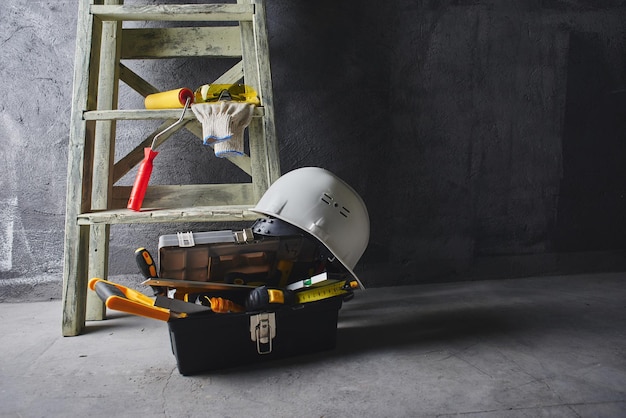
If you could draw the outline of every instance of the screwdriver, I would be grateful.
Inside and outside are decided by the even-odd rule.
[[[205,300],[203,305],[209,304],[213,312],[220,313],[237,313],[244,312],[245,308],[237,304],[230,300],[220,297],[216,297],[202,296]]]
[[[143,276],[147,279],[154,279],[158,278],[158,274],[154,260],[148,250],[140,246],[135,252],[135,258],[138,266]],[[151,285],[155,295],[167,295],[167,287],[161,286],[157,286]]]
[[[138,266],[141,272],[146,279],[158,278],[156,266],[152,257],[148,250],[140,246],[135,252],[135,258]]]

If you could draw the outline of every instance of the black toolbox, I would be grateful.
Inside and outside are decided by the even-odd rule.
[[[172,349],[177,361],[178,370],[183,375],[190,375],[208,371],[238,366],[263,361],[333,349],[336,343],[338,312],[342,305],[342,297],[334,297],[325,300],[291,307],[285,307],[272,312],[217,314],[201,315],[169,320],[168,325]]]
[[[269,311],[234,313],[203,313],[180,318],[171,318],[168,323],[171,344],[180,374],[187,375],[333,349],[336,343],[338,313],[345,297],[340,295],[312,302],[282,307]],[[276,265],[275,259],[284,245],[294,242],[289,239],[254,240],[247,244],[238,244],[233,231],[203,232],[161,236],[159,240],[159,276],[210,284],[214,280],[221,280],[225,274],[224,266],[237,265],[235,269],[264,274],[270,265]],[[251,290],[241,289],[235,291],[215,290],[212,295],[230,299],[241,305]],[[305,242],[299,248],[307,248]],[[231,257],[236,253],[235,262]]]

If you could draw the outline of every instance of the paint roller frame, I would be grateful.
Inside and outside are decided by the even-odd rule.
[[[151,147],[144,148],[144,159],[141,163],[134,182],[127,205],[127,209],[140,212],[151,175],[153,167],[153,160],[158,154],[155,148],[159,137],[182,123],[186,112],[192,101],[192,97],[187,97],[183,110],[178,120],[157,134],[153,139]]]
[[[162,135],[171,130],[182,123],[184,119],[185,114],[187,110],[190,106],[193,101],[193,96],[189,97],[189,95],[186,99],[183,109],[180,116],[178,120],[154,136],[150,149],[154,150],[158,138]],[[182,91],[181,94],[182,97]]]

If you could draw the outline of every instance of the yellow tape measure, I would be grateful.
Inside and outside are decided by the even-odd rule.
[[[350,293],[353,289],[358,288],[358,283],[355,281],[347,281],[343,280],[331,284],[308,288],[301,290],[295,292],[297,303],[309,303],[340,295]]]
[[[270,288],[263,286],[253,289],[248,296],[246,303],[246,307],[248,311],[253,311],[267,309],[280,306],[309,303],[333,297],[352,293],[352,290],[359,287],[357,280],[344,280],[338,281],[334,280],[329,284],[323,284],[316,286],[306,288],[296,291],[278,288]]]

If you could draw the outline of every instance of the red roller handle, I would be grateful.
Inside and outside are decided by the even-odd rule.
[[[145,157],[140,166],[132,189],[128,203],[127,208],[135,211],[139,211],[142,205],[153,168],[153,160],[158,155],[157,151],[152,150],[152,148],[145,148],[144,151]]]

